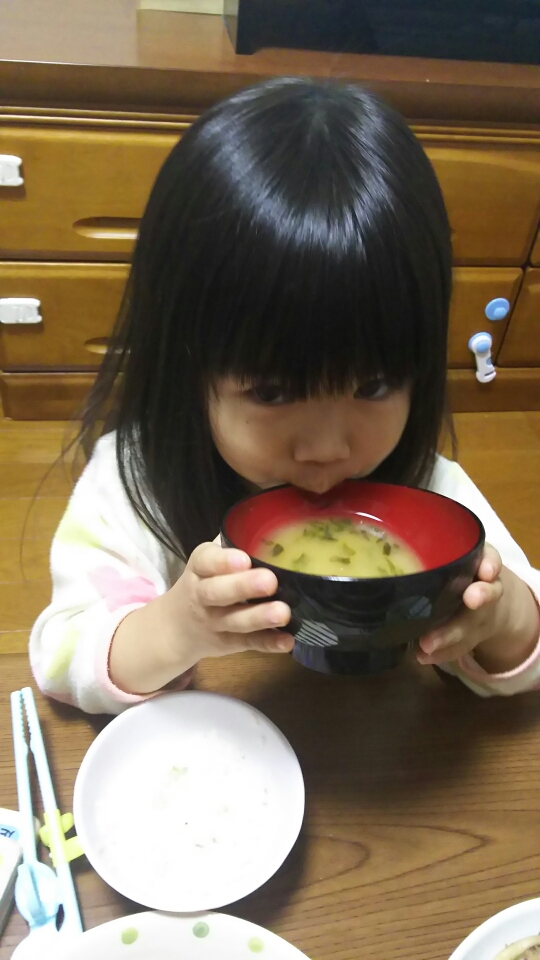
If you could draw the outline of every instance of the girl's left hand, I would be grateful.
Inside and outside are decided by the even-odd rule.
[[[531,591],[523,581],[507,568],[503,567],[500,555],[494,548],[486,544],[477,575],[478,579],[467,588],[463,595],[464,609],[446,624],[420,639],[417,660],[422,664],[438,664],[454,661],[474,651],[478,664],[491,673],[505,672],[516,668],[528,658],[538,642],[540,631],[540,616],[538,607]]]

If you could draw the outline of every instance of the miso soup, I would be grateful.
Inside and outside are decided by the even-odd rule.
[[[282,568],[322,576],[342,576],[360,578],[378,578],[416,573],[423,569],[417,555],[398,538],[376,527],[345,517],[325,517],[318,519],[296,522],[278,528],[268,537],[262,540],[255,554],[257,558]]]

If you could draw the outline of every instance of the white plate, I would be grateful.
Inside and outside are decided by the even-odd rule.
[[[532,899],[507,908],[490,918],[474,930],[456,949],[451,956],[449,960],[493,960],[496,956],[505,946],[522,938],[540,934],[540,899]]]
[[[306,956],[288,943],[269,931],[243,920],[223,914],[207,914],[181,917],[163,913],[146,912],[112,921],[89,931],[61,946],[61,936],[56,951],[40,955],[40,960],[79,960],[94,960],[98,957],[104,960],[255,960],[259,956],[265,960],[307,960]]]
[[[188,691],[163,695],[135,706],[114,719],[97,737],[84,758],[75,783],[74,802],[75,825],[81,844],[93,868],[110,886],[128,898],[153,909],[177,913],[193,913],[233,903],[259,888],[277,871],[293,847],[301,827],[304,810],[304,784],[298,760],[285,736],[258,710],[238,700],[216,694]]]

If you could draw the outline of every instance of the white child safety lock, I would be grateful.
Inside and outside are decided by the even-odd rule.
[[[496,377],[496,372],[491,358],[492,336],[486,332],[480,332],[473,335],[468,342],[468,347],[475,356],[476,366],[476,378],[481,383],[488,383]]]
[[[22,159],[16,156],[0,154],[0,187],[16,187],[21,186],[24,182],[21,172]]]
[[[36,298],[21,297],[17,298],[0,298],[0,323],[5,324],[37,324],[42,321],[42,317],[40,313],[41,302]]]

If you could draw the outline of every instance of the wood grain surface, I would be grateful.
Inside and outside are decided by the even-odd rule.
[[[44,0],[8,0],[0,7],[0,88],[2,102],[14,104],[149,106],[172,109],[204,107],[252,82],[272,76],[295,74],[360,80],[384,96],[411,118],[481,122],[538,123],[540,67],[536,66],[268,49],[246,56],[236,56],[221,17],[136,9],[135,0]]]
[[[194,686],[238,696],[258,707],[281,728],[297,752],[306,781],[307,803],[304,828],[295,849],[276,876],[263,889],[227,909],[230,913],[255,921],[285,937],[314,960],[343,960],[391,953],[404,960],[443,960],[473,927],[501,908],[540,894],[540,809],[537,798],[540,775],[540,697],[537,692],[507,699],[480,700],[457,683],[443,681],[430,669],[407,663],[391,674],[376,679],[326,678],[303,669],[288,658],[249,655],[201,664]],[[29,622],[47,597],[46,555],[50,536],[70,487],[64,470],[57,466],[43,484],[28,519],[23,551],[24,577],[19,564],[21,526],[41,475],[55,460],[65,425],[0,422],[0,578],[5,591],[0,598],[0,804],[17,807],[8,702],[9,692],[31,681],[26,650]],[[540,413],[466,414],[457,417],[462,462],[536,565],[540,565],[540,535],[538,531],[538,479],[540,475]],[[71,809],[74,779],[85,752],[108,718],[91,717],[38,696],[37,701],[61,810]],[[73,866],[86,929],[140,908],[116,895],[82,859]],[[6,960],[27,929],[15,910],[0,944],[0,960]]]
[[[540,230],[539,232],[536,241],[535,245],[531,254],[531,262],[533,265],[540,266]]]
[[[497,360],[498,364],[511,367],[513,366],[540,365],[540,269],[531,268],[526,270],[517,308],[507,329],[503,345]]]

